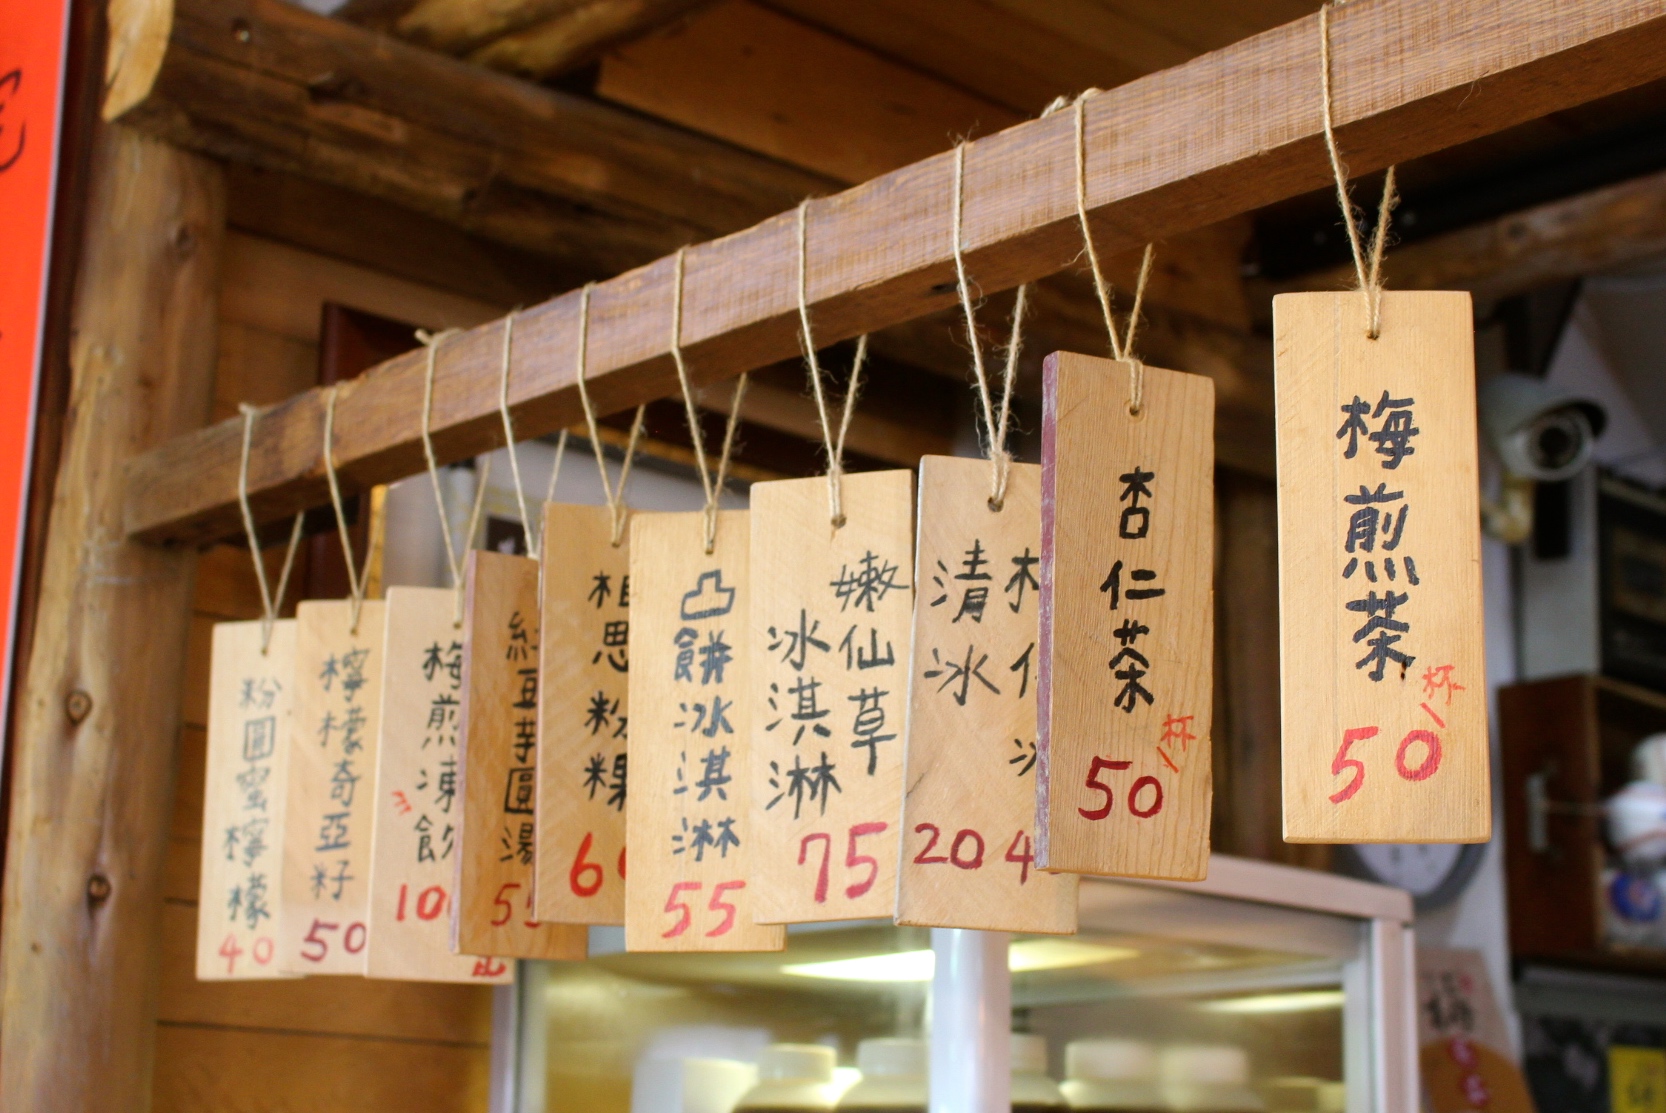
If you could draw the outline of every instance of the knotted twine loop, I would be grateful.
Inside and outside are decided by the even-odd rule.
[[[463,589],[464,559],[477,529],[489,472],[489,462],[477,478],[476,492],[464,544],[460,549],[455,543],[439,477],[437,461],[433,449],[430,430],[436,354],[440,344],[458,330],[448,329],[436,334],[420,329],[415,335],[427,350],[422,419],[422,438],[426,462],[435,497],[455,600],[454,627],[460,628],[462,624],[464,596]]]
[[[582,288],[581,297],[576,377],[581,402],[585,416],[589,439],[593,448],[611,521],[611,545],[616,548],[621,545],[630,510],[624,501],[624,493],[643,428],[646,405],[637,406],[620,470],[617,488],[612,485],[607,470],[595,412],[587,391],[587,354],[590,298],[595,284],[590,282]]]
[[[350,620],[349,633],[356,636],[365,595],[366,579],[371,552],[367,552],[363,569],[355,565],[350,536],[344,515],[343,504],[333,459],[333,430],[335,409],[340,383],[330,386],[327,397],[324,430],[323,459],[349,581]]]
[[[963,258],[963,199],[965,142],[955,148],[952,203],[953,247],[959,297],[965,318],[983,419],[986,454],[992,465],[991,489],[987,505],[996,512],[1002,510],[1012,457],[1005,447],[1010,418],[1011,401],[1022,338],[1022,326],[1027,307],[1027,283],[1018,287],[1007,348],[998,416],[991,395]]]
[[[285,595],[304,521],[304,512],[296,514],[287,547],[275,595],[270,591],[248,497],[248,474],[251,450],[253,421],[259,410],[252,405],[243,402],[240,406],[244,421],[239,477],[238,498],[262,602],[261,653],[266,656],[277,616]]]
[[[797,293],[802,343],[828,461],[828,474],[830,521],[836,531],[847,522],[842,507],[843,450],[858,394],[867,351],[868,335],[864,334],[859,338],[850,379],[844,398],[841,417],[836,438],[831,429],[822,381],[823,377],[812,333],[807,295],[807,216],[810,200],[805,198],[798,208],[797,223],[798,269]]]
[[[683,397],[692,446],[705,497],[704,518],[704,552],[708,555],[714,552],[718,513],[718,500],[725,485],[738,419],[748,382],[748,374],[744,372],[738,377],[725,430],[715,482],[706,460],[703,437],[681,347],[686,246],[678,249],[674,259],[674,291],[670,347]]]
[[[518,310],[513,310],[504,318],[499,400],[500,415],[505,435],[505,445],[510,464],[514,488],[527,554],[534,562],[541,558],[543,539],[540,531],[535,535],[529,515],[519,468],[515,436],[508,403],[509,378],[512,359],[512,340],[514,319]],[[568,430],[562,429],[558,437],[544,502],[552,501],[568,439]]]
[[[1357,217],[1348,186],[1348,169],[1342,161],[1334,132],[1331,51],[1329,21],[1330,9],[1348,0],[1328,0],[1319,10],[1321,53],[1323,131],[1356,271],[1356,277],[1367,311],[1367,337],[1375,341],[1381,334],[1381,267],[1391,212],[1397,203],[1395,166],[1388,167],[1367,263],[1362,248]]]
[[[1100,90],[1088,89],[1074,100],[1074,116],[1076,181],[1075,197],[1077,212],[1097,296],[1106,328],[1113,358],[1128,363],[1130,379],[1128,413],[1137,418],[1143,410],[1144,365],[1135,354],[1135,341],[1147,282],[1153,258],[1153,244],[1146,244],[1136,285],[1134,303],[1126,323],[1126,336],[1119,332],[1114,316],[1111,288],[1105,279],[1091,231],[1087,208],[1087,153],[1085,123],[1085,101]],[[1063,106],[1063,98],[1050,105],[1045,115]]]

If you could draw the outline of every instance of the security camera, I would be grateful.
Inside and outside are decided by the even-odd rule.
[[[1606,413],[1598,403],[1523,374],[1506,371],[1483,382],[1478,394],[1481,425],[1507,472],[1517,478],[1543,482],[1566,480],[1579,473],[1590,462],[1595,440],[1606,426]]]

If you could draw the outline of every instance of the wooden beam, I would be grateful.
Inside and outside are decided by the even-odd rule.
[[[106,128],[99,139],[73,323],[72,400],[54,496],[33,641],[17,707],[0,947],[0,1108],[138,1113],[150,1107],[162,888],[195,553],[131,543],[121,524],[121,465],[134,454],[200,426],[209,414],[215,354],[214,307],[224,200],[217,166],[122,128]]]
[[[1666,0],[1526,0],[1503,7],[1489,0],[1357,0],[1333,13],[1332,42],[1339,141],[1354,170],[1365,173],[1666,75]],[[1320,134],[1318,21],[1311,16],[1088,100],[1089,200],[1102,250],[1112,255],[1326,185],[1330,174]],[[821,343],[879,330],[948,306],[955,297],[949,214],[955,158],[938,155],[818,203],[811,217],[809,294]],[[1065,269],[1081,250],[1074,203],[1075,151],[1071,113],[1061,113],[973,142],[964,157],[966,264],[982,292],[997,291]],[[701,386],[795,354],[796,222],[791,212],[687,252],[681,335],[693,379]],[[605,412],[672,393],[676,382],[668,354],[676,268],[668,257],[599,285],[592,300],[589,354],[590,393]],[[126,522],[135,535],[154,540],[200,541],[235,532],[240,430],[227,423],[170,443],[132,465]],[[334,452],[348,486],[359,488],[421,470],[418,416],[424,361],[413,354],[387,363],[341,391]],[[519,430],[529,437],[578,422],[580,412],[571,357],[578,324],[578,296],[570,293],[520,314],[510,396]],[[435,442],[442,459],[455,460],[501,443],[497,409],[502,326],[483,326],[452,340],[438,359],[433,420]],[[322,395],[311,391],[287,402],[261,424],[251,467],[250,492],[263,520],[322,502]]]
[[[610,48],[629,41],[675,21],[709,1],[705,0],[595,0],[577,4],[553,19],[504,35],[468,54],[470,61],[540,81],[594,61]]]
[[[1497,298],[1623,266],[1666,253],[1666,172],[1660,172],[1556,201],[1391,250],[1384,263],[1385,276],[1391,286],[1404,289],[1469,289],[1481,300]],[[1354,271],[1350,265],[1306,276],[1298,283],[1267,284],[1270,294],[1290,289],[1336,289],[1354,283]]]
[[[307,176],[389,200],[595,273],[616,273],[694,240],[730,232],[828,188],[827,180],[605,105],[521,81],[274,0],[176,0],[165,50],[152,81],[122,80],[125,97],[108,101],[105,113],[192,150],[237,162]]]

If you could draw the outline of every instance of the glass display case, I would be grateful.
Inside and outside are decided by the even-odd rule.
[[[503,989],[497,1020],[493,1113],[728,1113],[731,1109],[924,1108],[928,1072],[933,1113],[1055,1106],[1118,1109],[1365,1113],[1413,1108],[1416,1092],[1409,897],[1399,890],[1326,874],[1215,856],[1209,880],[1195,885],[1084,878],[1078,935],[1046,937],[906,928],[872,920],[791,928],[783,953],[723,955],[627,954],[618,929],[592,929],[592,957],[584,963],[526,963],[517,986]],[[916,1097],[866,1101],[877,1089]]]

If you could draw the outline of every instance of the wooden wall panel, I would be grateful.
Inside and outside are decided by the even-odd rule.
[[[258,1110],[262,1113],[364,1113],[368,1111],[485,1110],[487,1103],[489,1061],[486,1049],[469,1045],[396,1041],[167,1023],[159,1024],[153,1113],[193,1113]]]
[[[347,977],[265,982],[201,983],[193,975],[200,853],[210,632],[215,621],[258,618],[261,603],[246,549],[227,543],[201,555],[189,631],[176,788],[162,888],[163,934],[153,1107],[156,1112],[259,1109],[264,1113],[356,1113],[394,1108],[404,1113],[463,1113],[486,1108],[492,996],[485,987],[383,982]],[[458,296],[236,232],[228,235],[214,395],[216,416],[235,416],[239,402],[270,405],[317,381],[318,335],[326,299],[409,319],[461,324],[490,314]],[[280,544],[264,552],[269,577],[274,584],[284,555]]]

